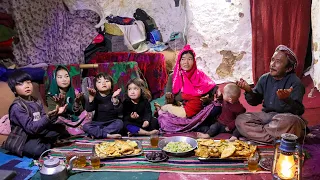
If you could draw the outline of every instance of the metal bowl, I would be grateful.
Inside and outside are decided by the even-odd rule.
[[[173,136],[175,137],[170,137],[163,139],[158,143],[158,147],[163,151],[167,153],[168,155],[179,156],[183,156],[192,155],[194,151],[194,149],[196,149],[198,145],[196,140],[192,138],[184,136]],[[163,149],[169,142],[185,142],[191,145],[192,147],[193,148],[189,151],[183,152],[170,152]]]
[[[161,151],[154,151],[150,153],[146,153],[145,157],[147,160],[147,161],[155,163],[165,161],[169,158],[167,154],[165,152]],[[163,155],[164,157],[162,159],[154,160],[148,158],[148,154],[156,153],[159,152],[165,155]]]

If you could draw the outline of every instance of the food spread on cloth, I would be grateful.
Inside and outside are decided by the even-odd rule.
[[[128,156],[132,155],[136,155],[141,154],[142,148],[141,150],[138,146],[138,143],[135,141],[128,140],[126,141],[120,140],[116,140],[113,142],[103,142],[95,145],[95,154],[101,158],[116,157]]]
[[[183,142],[170,142],[162,149],[168,152],[174,152],[176,153],[187,152],[193,149],[193,148],[189,143]]]
[[[220,159],[227,158],[235,159],[240,158],[247,158],[253,154],[256,150],[257,146],[249,144],[246,142],[238,140],[231,142],[224,140],[220,140],[216,141],[211,139],[198,139],[197,141],[198,145],[198,149],[196,150],[195,151],[195,155],[201,158],[222,158]]]

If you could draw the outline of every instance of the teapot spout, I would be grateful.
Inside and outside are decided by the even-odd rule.
[[[77,159],[77,156],[73,156],[70,160],[68,165],[67,170],[68,171],[72,170],[73,166],[73,162]]]

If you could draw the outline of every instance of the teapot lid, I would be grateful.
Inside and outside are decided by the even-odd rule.
[[[60,164],[60,160],[57,158],[50,158],[52,159],[48,159],[44,161],[44,166],[50,168],[58,166]]]

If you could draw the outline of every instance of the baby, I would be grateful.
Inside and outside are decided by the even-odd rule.
[[[241,91],[239,87],[235,84],[234,83],[230,83],[225,86],[223,90],[223,94],[222,111],[216,122],[210,126],[210,128],[206,133],[202,133],[198,132],[197,135],[198,138],[209,138],[219,134],[219,133],[232,132],[232,136],[229,140],[233,140],[237,139],[240,135],[239,131],[236,129],[235,125],[235,121],[236,117],[240,114],[245,113],[246,109],[243,106],[239,101],[240,95],[241,95]]]

